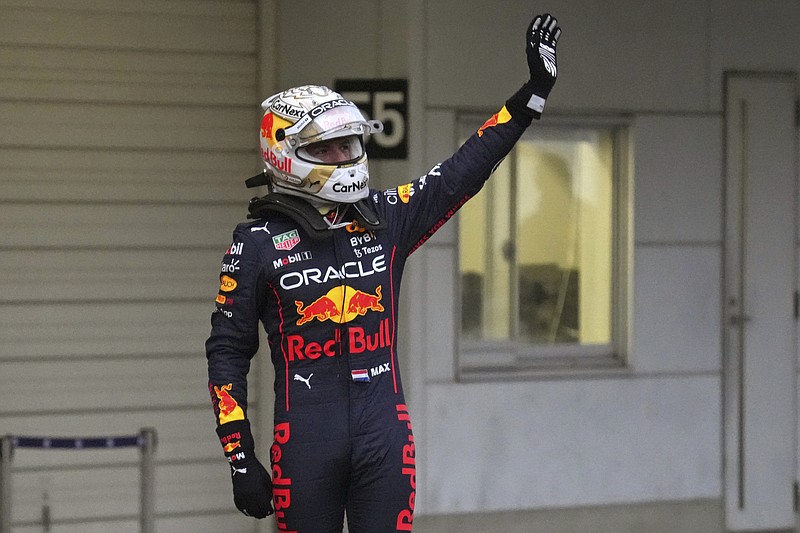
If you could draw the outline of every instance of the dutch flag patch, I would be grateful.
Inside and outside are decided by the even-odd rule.
[[[364,369],[359,370],[351,370],[351,374],[353,381],[360,382],[369,382],[370,380],[368,370]]]

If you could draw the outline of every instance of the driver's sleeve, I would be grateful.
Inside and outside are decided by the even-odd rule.
[[[260,256],[257,247],[249,238],[245,228],[239,227],[234,231],[232,243],[223,257],[220,275],[220,287],[215,299],[215,308],[211,318],[211,333],[205,344],[208,366],[209,390],[218,426],[233,421],[246,419],[247,407],[247,378],[251,359],[259,348],[259,336],[258,331],[261,302],[257,295],[263,293]]]
[[[400,250],[409,255],[435,233],[468,200],[477,194],[495,169],[510,151],[533,120],[533,113],[523,105],[524,98],[519,96],[525,88],[508,100],[501,110],[488,119],[450,158],[434,166],[426,175],[400,187],[383,192],[383,198],[377,197],[376,201],[383,210],[391,228],[396,234],[396,239],[401,243]]]

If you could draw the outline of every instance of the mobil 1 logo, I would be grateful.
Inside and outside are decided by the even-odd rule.
[[[408,84],[406,79],[337,79],[333,88],[345,98],[356,104],[368,120],[372,119],[381,121],[385,127],[382,132],[370,136],[367,146],[367,152],[370,159],[406,159],[408,154]]]

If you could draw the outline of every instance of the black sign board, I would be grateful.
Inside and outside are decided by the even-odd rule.
[[[367,118],[379,120],[384,124],[384,131],[370,136],[367,146],[367,152],[370,159],[406,159],[408,155],[408,84],[406,79],[336,79],[334,90],[341,93],[343,97],[355,103]]]

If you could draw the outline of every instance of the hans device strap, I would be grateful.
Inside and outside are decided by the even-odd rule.
[[[315,239],[322,239],[330,237],[330,229],[323,218],[315,208],[307,202],[294,196],[273,192],[261,197],[251,199],[248,208],[248,219],[254,219],[265,218],[270,211],[281,213],[293,219],[307,232]],[[385,228],[385,223],[378,214],[371,202],[366,198],[348,206],[351,216],[364,228],[368,230],[380,230]],[[246,181],[248,187],[262,185],[261,180],[268,179],[263,173]]]

